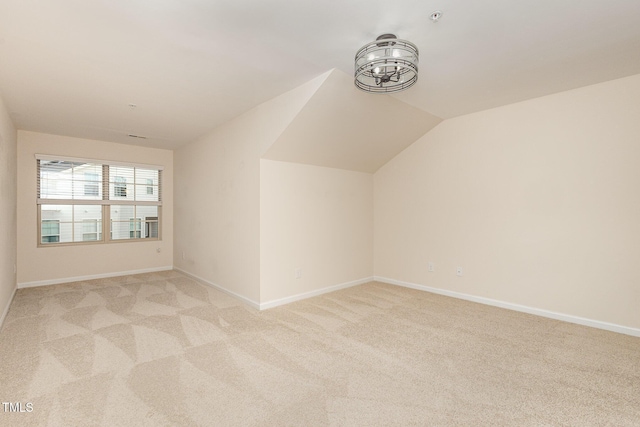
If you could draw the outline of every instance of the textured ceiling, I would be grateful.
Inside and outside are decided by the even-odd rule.
[[[0,0],[0,92],[18,128],[29,130],[172,149],[189,142],[222,123],[263,102],[335,68],[351,75],[355,50],[382,33],[392,32],[417,44],[421,52],[419,81],[413,88],[395,97],[436,117],[447,118],[640,72],[640,0],[490,0],[486,1],[398,0],[383,3],[360,0],[326,0],[322,2],[279,0],[127,0]],[[437,8],[444,13],[439,23],[431,23],[428,15]],[[127,134],[143,135],[148,139],[132,139]]]

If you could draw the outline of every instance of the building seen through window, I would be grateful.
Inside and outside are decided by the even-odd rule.
[[[161,206],[161,170],[149,167],[114,165],[97,162],[41,159],[37,159],[38,165],[38,185],[39,245],[84,242],[101,242],[152,239],[160,239]],[[108,227],[106,233],[103,228],[106,223]]]

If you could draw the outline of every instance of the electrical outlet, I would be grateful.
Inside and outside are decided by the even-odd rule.
[[[302,276],[302,269],[300,268],[296,268],[295,271],[295,277],[296,279],[300,279]]]
[[[433,272],[435,271],[435,267],[433,262],[429,262],[428,265],[428,270],[429,272]]]
[[[463,268],[459,266],[457,267],[456,268],[456,275],[459,276],[463,276]]]
[[[182,256],[182,260],[185,260],[185,253],[186,252],[182,251],[181,256]]]

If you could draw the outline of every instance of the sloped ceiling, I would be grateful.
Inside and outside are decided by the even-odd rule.
[[[217,0],[0,0],[0,93],[18,129],[173,149],[189,142],[258,105],[335,68],[351,75],[355,51],[381,34],[391,32],[416,44],[420,51],[420,76],[417,85],[395,97],[438,117],[447,118],[574,88],[640,73],[640,0],[549,0],[487,1],[397,0],[377,3],[369,0],[330,0],[318,1],[262,0],[225,1]],[[430,22],[429,15],[438,8],[444,13],[439,23]],[[129,133],[147,136],[146,140],[127,137]]]
[[[272,145],[275,140],[279,137],[295,118],[331,73],[329,70],[328,72],[311,80],[308,82],[294,89],[284,93],[256,107],[253,109],[260,112],[254,118],[259,118],[257,122],[253,122],[252,127],[260,133],[260,155],[264,154]]]
[[[289,125],[262,157],[266,159],[292,162],[371,173],[375,171],[439,123],[441,119],[388,95],[372,94],[365,93],[356,89],[350,76],[339,70],[333,70]]]

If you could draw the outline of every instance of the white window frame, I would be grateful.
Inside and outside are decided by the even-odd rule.
[[[37,170],[37,231],[38,247],[45,247],[69,245],[78,245],[158,240],[162,240],[162,177],[163,167],[155,165],[100,160],[48,155],[36,154]],[[91,200],[70,198],[54,198],[40,197],[41,184],[40,161],[54,161],[100,165],[102,169],[102,181],[96,181],[97,185],[102,187],[102,199],[95,199]],[[69,206],[72,211],[76,205],[101,205],[101,218],[87,221],[99,221],[101,225],[97,232],[97,240],[84,240],[85,236],[84,228],[85,220],[72,221],[73,225],[77,223],[83,224],[82,231],[82,240],[74,241],[76,232],[73,226],[71,241],[61,242],[43,242],[42,227],[43,222],[56,221],[49,219],[42,219],[42,210],[44,205],[54,205]],[[146,223],[145,218],[140,218],[138,233],[134,233],[134,237],[113,239],[110,228],[112,223],[111,212],[111,205],[133,205],[135,212],[139,206],[157,206],[157,221],[154,215],[154,222],[157,222],[157,236],[151,237],[146,233],[142,233],[142,223]],[[109,180],[110,167],[118,167],[133,168],[133,181],[131,185],[133,193],[133,198],[128,198],[116,195],[116,187],[118,183]],[[136,172],[139,169],[158,171],[158,185],[153,184],[157,189],[157,201],[142,200],[147,194],[148,179],[141,183],[136,182]],[[85,185],[90,182],[84,179],[72,179],[72,183],[83,181]],[[110,194],[110,184],[113,185],[113,194]],[[137,187],[140,191],[141,195],[136,195]],[[130,185],[125,181],[126,185]]]

